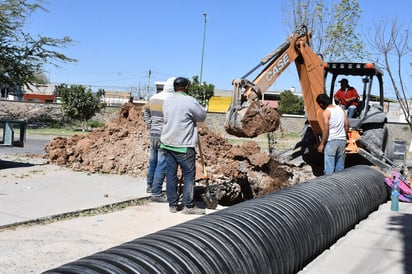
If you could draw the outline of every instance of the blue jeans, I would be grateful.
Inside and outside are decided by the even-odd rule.
[[[161,195],[163,182],[166,176],[166,169],[167,165],[164,154],[163,150],[159,148],[160,144],[160,136],[154,136],[152,135],[150,139],[149,165],[147,179],[147,185],[152,187],[152,195],[156,196]]]
[[[351,106],[345,107],[342,108],[347,110],[347,114],[348,118],[352,118],[355,117],[356,112],[357,110],[357,106],[353,105],[349,105]]]
[[[340,171],[344,169],[345,161],[346,153],[345,155],[346,140],[340,140],[336,139],[338,140],[333,140],[327,141],[327,142],[324,149],[324,173],[325,175]]]
[[[168,150],[164,150],[167,164],[166,179],[167,182],[166,185],[167,198],[170,206],[177,206],[179,197],[178,196],[178,179],[177,174],[179,165],[182,173],[183,183],[183,192],[182,203],[185,207],[189,207],[189,208],[194,206],[193,198],[194,194],[195,176],[195,159],[196,153],[194,148],[188,148],[186,153],[180,153]]]

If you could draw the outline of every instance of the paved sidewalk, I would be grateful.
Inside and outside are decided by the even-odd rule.
[[[141,178],[134,178],[130,176],[88,174],[79,172],[75,172],[55,166],[47,165],[37,165],[33,166],[20,168],[18,175],[14,169],[0,170],[0,176],[1,180],[0,187],[0,227],[15,223],[26,222],[35,219],[70,212],[88,209],[110,204],[148,196],[145,192],[146,188],[145,180]]]
[[[395,274],[412,273],[412,203],[400,203],[400,208],[399,212],[395,212],[391,211],[391,201],[381,205],[378,210],[369,215],[368,218],[362,221],[352,230],[345,236],[339,240],[329,249],[324,252],[299,273],[302,274],[327,274],[331,273],[338,274],[358,273]]]

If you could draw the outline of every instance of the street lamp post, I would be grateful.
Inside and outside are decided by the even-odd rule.
[[[203,65],[204,57],[204,51],[205,45],[206,31],[207,15],[207,13],[205,12],[203,13],[204,19],[204,31],[203,36],[202,53],[201,63],[200,76],[199,83],[201,86],[202,82]]]

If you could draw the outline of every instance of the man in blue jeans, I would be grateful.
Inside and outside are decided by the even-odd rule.
[[[323,120],[323,126],[321,142],[318,147],[318,152],[324,153],[324,173],[325,175],[340,171],[344,169],[346,156],[345,151],[349,126],[348,118],[346,112],[339,106],[331,104],[331,99],[325,94],[323,93],[317,96],[316,101],[323,110],[322,116]]]
[[[187,78],[179,77],[174,80],[174,88],[175,92],[165,100],[163,105],[164,123],[161,136],[161,146],[164,150],[167,164],[166,179],[166,191],[169,204],[169,211],[175,214],[178,210],[179,203],[178,190],[178,178],[177,173],[180,166],[183,182],[183,191],[182,200],[183,208],[182,213],[187,214],[205,214],[205,209],[196,207],[194,203],[195,167],[196,152],[195,148],[198,141],[198,135],[197,122],[203,122],[206,118],[206,109],[198,103],[196,99],[188,95],[190,82]]]
[[[150,142],[149,163],[147,179],[147,193],[151,193],[151,200],[154,202],[167,202],[166,197],[162,196],[162,187],[166,174],[166,169],[167,165],[163,151],[160,147],[160,137],[163,124],[163,108],[164,100],[174,92],[173,83],[176,77],[170,77],[165,83],[162,91],[152,96],[146,105],[144,113],[144,117],[146,124],[150,131]]]

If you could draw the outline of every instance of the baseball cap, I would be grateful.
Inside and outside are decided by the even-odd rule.
[[[344,83],[348,84],[348,79],[344,78],[343,78],[338,82],[340,83]]]

